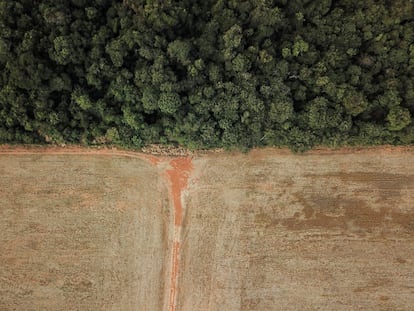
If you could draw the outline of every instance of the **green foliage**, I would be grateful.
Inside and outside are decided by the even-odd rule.
[[[108,55],[109,55],[111,60],[115,67],[122,67],[124,59],[126,55],[126,48],[124,44],[121,40],[114,40],[107,45],[105,50]]]
[[[106,141],[112,143],[117,144],[121,143],[121,141],[120,136],[118,130],[114,127],[112,127],[107,130],[105,135]]]
[[[351,91],[346,93],[344,97],[343,102],[345,109],[347,113],[354,117],[360,114],[366,110],[368,106],[368,102],[367,101],[361,93],[356,91]]]
[[[168,114],[174,114],[181,105],[181,101],[180,97],[177,93],[173,92],[163,92],[162,94],[161,92],[158,102],[158,106],[161,112]]]
[[[175,40],[168,45],[168,49],[167,49],[169,56],[176,60],[182,64],[187,64],[190,62],[189,57],[191,49],[191,44],[188,42],[180,40]]]
[[[268,0],[145,1],[139,0],[110,1],[106,0],[35,1],[19,0],[14,1],[0,0],[0,142],[107,143],[138,148],[150,143],[178,143],[193,148],[221,147],[247,149],[255,146],[272,145],[288,146],[297,151],[304,151],[318,144],[337,146],[344,144],[406,144],[414,142],[412,116],[414,112],[414,6],[411,0],[332,1]]]
[[[309,49],[309,44],[301,38],[298,38],[293,45],[292,51],[292,55],[296,57],[308,51]]]
[[[388,126],[389,130],[393,131],[397,131],[401,130],[407,126],[411,123],[411,116],[409,110],[405,108],[399,107],[395,107],[390,110],[387,116],[387,121],[389,122]]]
[[[74,51],[70,38],[66,36],[58,36],[60,37],[56,37],[53,41],[53,50],[51,53],[51,58],[57,62],[59,64],[63,65],[67,65],[71,60],[71,58],[74,53]]]
[[[88,110],[88,109],[92,108],[93,105],[87,93],[82,90],[83,89],[77,88],[76,88],[71,95],[72,96],[72,100],[83,110]]]
[[[317,97],[309,103],[306,112],[304,116],[307,120],[309,127],[314,130],[323,130],[329,128],[333,128],[337,127],[340,123],[341,119],[341,111],[337,108],[331,107],[331,105],[327,99],[323,97]]]

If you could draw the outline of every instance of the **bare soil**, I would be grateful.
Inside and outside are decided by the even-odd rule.
[[[27,148],[2,146],[0,154],[0,310],[292,310],[412,310],[414,296],[414,149],[409,147],[353,148],[337,150],[319,149],[300,156],[283,149],[254,150],[248,154],[213,152],[190,152],[174,149],[172,153],[154,146],[144,154],[111,149],[84,149],[72,146],[63,148]]]
[[[184,218],[177,310],[413,310],[414,299],[414,153],[374,149],[356,153],[324,150],[300,156],[273,150],[254,151],[248,155],[221,155],[193,160],[194,172],[189,183],[188,194],[185,203],[187,213]]]
[[[140,159],[114,155],[106,156],[100,155],[50,154],[14,154],[0,155],[0,310],[163,310],[164,293],[168,284],[165,280],[170,261],[168,241],[170,217],[168,190],[164,181],[152,165]]]

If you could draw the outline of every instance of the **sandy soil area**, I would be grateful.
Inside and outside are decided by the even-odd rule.
[[[294,155],[270,150],[253,152],[249,155],[221,155],[193,160],[194,170],[185,202],[187,213],[184,218],[179,294],[177,304],[177,310],[410,310],[414,305],[414,158],[411,152],[393,152],[382,150],[353,153],[314,152],[306,155]]]
[[[170,212],[167,186],[157,171],[151,164],[139,159],[117,155],[106,156],[66,154],[54,154],[50,152],[46,154],[0,154],[0,310],[163,310],[165,275],[169,267],[168,238]]]
[[[411,310],[414,302],[414,149],[407,147],[387,147],[332,150],[321,149],[302,155],[294,155],[283,149],[254,150],[248,154],[216,152],[189,153],[182,150],[170,157],[160,149],[152,155],[110,149],[50,148],[20,148],[0,147],[0,229],[3,233],[0,246],[0,309],[39,310],[243,310]]]

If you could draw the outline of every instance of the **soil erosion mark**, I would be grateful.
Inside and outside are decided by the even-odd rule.
[[[175,311],[176,307],[177,286],[178,278],[180,245],[181,243],[181,230],[183,215],[182,192],[187,186],[190,173],[193,167],[192,165],[191,158],[188,157],[184,158],[177,158],[170,161],[169,163],[172,168],[166,171],[171,183],[171,192],[174,209],[174,223],[172,256],[171,277],[171,281],[169,303],[169,311]]]

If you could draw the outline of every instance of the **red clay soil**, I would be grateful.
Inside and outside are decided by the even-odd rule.
[[[173,169],[167,170],[167,174],[169,177],[171,185],[172,198],[173,200],[175,211],[175,226],[181,226],[182,222],[182,210],[181,193],[187,186],[188,179],[192,168],[191,158],[178,158],[170,161],[170,165]]]
[[[192,159],[187,157],[188,158],[179,158],[171,160],[169,163],[172,168],[166,171],[167,174],[170,180],[171,189],[171,193],[174,209],[174,221],[173,244],[172,256],[171,277],[169,304],[169,311],[175,311],[176,305],[177,288],[179,268],[179,259],[181,240],[181,230],[183,215],[183,209],[181,196],[183,191],[187,186],[189,176],[193,168],[192,163]]]
[[[180,242],[176,241],[174,241],[173,252],[172,256],[171,279],[171,283],[169,301],[169,310],[171,311],[175,311],[176,309],[177,286],[178,282],[179,262],[178,254],[180,253]]]

